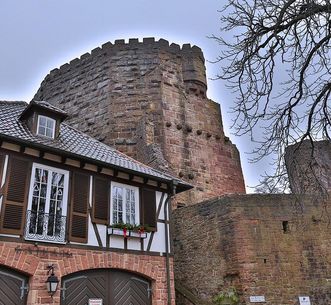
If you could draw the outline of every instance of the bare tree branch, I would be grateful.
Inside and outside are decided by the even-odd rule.
[[[237,94],[233,110],[235,114],[233,126],[236,135],[248,134],[258,143],[253,160],[256,161],[268,155],[278,153],[276,171],[278,175],[283,176],[284,162],[283,158],[285,147],[307,139],[311,141],[322,140],[330,140],[331,118],[330,113],[331,79],[331,0],[230,0],[221,13],[222,32],[234,32],[233,40],[225,41],[222,36],[212,36],[221,46],[221,53],[216,62],[222,65],[218,77],[227,81],[227,86]]]

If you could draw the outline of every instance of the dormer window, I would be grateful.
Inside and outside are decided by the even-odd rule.
[[[54,138],[55,134],[55,130],[56,122],[55,120],[49,117],[41,115],[38,115],[37,134],[43,136],[44,136],[55,139]]]
[[[61,129],[61,124],[68,116],[64,111],[44,101],[31,101],[26,107],[18,118],[24,122],[31,132],[34,135],[46,137],[50,139],[56,139],[59,137]]]

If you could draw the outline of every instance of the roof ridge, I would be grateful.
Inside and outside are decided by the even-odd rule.
[[[33,100],[28,104],[33,105],[33,104],[35,105],[46,108],[51,108],[49,109],[54,110],[56,111],[67,115],[67,112],[60,108],[50,103],[45,100]]]
[[[4,100],[0,100],[1,105],[2,104],[6,104],[17,105],[27,106],[29,104],[25,101],[14,101]]]

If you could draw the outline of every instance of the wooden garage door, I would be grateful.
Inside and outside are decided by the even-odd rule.
[[[131,273],[110,269],[96,269],[75,273],[63,278],[62,283],[62,288],[61,305],[88,305],[90,300],[95,299],[99,300],[102,299],[102,305],[150,305],[151,303],[150,282],[143,278]]]
[[[0,305],[22,305],[26,304],[27,295],[28,289],[28,278],[12,270],[6,268],[0,267]]]

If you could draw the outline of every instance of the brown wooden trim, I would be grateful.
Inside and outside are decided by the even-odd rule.
[[[92,211],[93,207],[94,190],[95,177],[92,177],[92,188],[90,184],[91,182],[91,177],[90,175],[89,186],[89,199],[91,196],[90,191],[92,191],[92,203],[89,204],[89,209],[88,208],[90,218],[91,220],[94,231],[95,234],[98,242],[98,244],[101,248],[102,247],[102,243],[100,235],[98,230],[97,225],[93,220],[93,215]],[[90,205],[90,204],[92,204],[92,208]]]
[[[2,205],[0,219],[0,232],[4,234],[8,234],[23,235],[24,227],[26,220],[26,214],[28,202],[29,190],[31,173],[32,163],[28,160],[19,156],[10,156],[9,154],[8,160],[6,176],[6,181],[3,187],[2,193],[3,193]],[[7,200],[7,196],[8,192],[9,184],[11,181],[10,176],[12,169],[13,164],[17,164],[14,160],[20,160],[26,162],[26,169],[25,173],[26,175],[24,183],[24,189],[23,200],[22,202],[18,202],[10,200]],[[6,207],[10,206],[16,206],[22,208],[21,220],[20,229],[14,229],[4,228],[5,217]]]
[[[93,175],[92,192],[92,207],[91,217],[92,223],[102,224],[107,225],[109,224],[110,211],[110,207],[111,201],[110,203],[111,197],[111,180],[104,177],[100,175]],[[98,179],[103,180],[107,185],[107,200],[108,208],[106,214],[107,212],[107,219],[102,219],[98,218],[95,216],[96,212],[95,213],[96,206],[95,201],[96,203],[96,180]]]
[[[31,125],[32,129],[31,130],[33,134],[36,134],[37,133],[38,117],[38,113],[36,112],[34,112],[32,116],[32,127]]]
[[[84,213],[74,212],[71,210],[70,218],[69,222],[69,240],[75,242],[83,243],[87,243],[88,241],[88,217],[85,216],[88,215]],[[87,218],[86,223],[87,221],[85,232],[85,237],[82,237],[72,236],[73,222],[73,217],[76,216]]]
[[[124,249],[114,248],[110,247],[110,248],[87,245],[71,244],[70,243],[64,244],[60,244],[38,241],[37,240],[38,245],[44,247],[54,247],[62,249],[82,249],[88,251],[96,251],[103,252],[101,251],[110,252],[116,252],[125,254],[128,253],[128,254],[141,255],[160,256],[160,252],[150,251],[133,250],[129,249],[125,250]],[[4,236],[0,236],[0,242],[11,242],[15,243],[19,246],[20,244],[25,245],[36,245],[36,241],[24,240],[21,236],[20,238],[14,237]],[[166,256],[166,253],[162,252],[162,256]],[[171,253],[169,256],[172,257]]]
[[[2,188],[1,190],[2,179],[3,173],[5,169],[4,166],[5,166],[6,154],[4,154],[0,152],[0,197],[2,194]],[[6,176],[5,178],[5,183],[6,181]]]
[[[85,169],[81,169],[54,161],[48,160],[34,156],[24,154],[1,148],[0,149],[0,153],[5,153],[9,155],[9,159],[13,158],[18,158],[26,160],[31,162],[30,170],[33,162],[69,171],[69,176],[68,199],[68,221],[73,213],[71,211],[72,207],[71,200],[72,191],[73,191],[72,187],[73,183],[72,174],[74,172],[80,172],[84,174],[89,175],[93,174],[93,176],[104,178],[108,180],[111,184],[111,181],[122,183],[128,185],[135,186],[141,189],[143,186],[141,183],[118,178],[110,177],[109,175],[101,174],[97,174]],[[156,187],[144,184],[144,188],[161,192],[163,198],[165,195],[164,189],[159,189]],[[71,221],[67,222],[67,235],[71,230]],[[27,184],[26,191],[26,198],[28,198],[29,188]],[[23,218],[25,224],[26,209],[25,207]],[[27,183],[29,183],[31,179],[27,179]],[[81,240],[75,240],[78,242],[84,242]],[[109,206],[110,204],[110,197],[109,199]],[[12,231],[10,234],[14,234]]]
[[[14,151],[2,148],[0,148],[0,153],[2,152],[11,156],[18,157],[24,159],[30,160],[32,162],[39,163],[44,165],[53,167],[69,171],[73,171],[78,169],[77,168],[72,166],[66,165],[59,162],[56,162],[51,160],[45,159],[28,154],[16,152]]]
[[[156,225],[156,230],[157,228],[157,223],[159,222],[159,218],[162,206],[163,206],[163,202],[165,194],[166,193],[162,193],[161,197],[159,201],[157,210],[156,215],[156,220],[157,218]],[[147,248],[147,251],[149,251],[151,247],[152,242],[154,237],[154,232],[151,233],[153,234],[151,234]],[[167,201],[169,197],[168,196],[165,202]]]
[[[131,181],[124,179],[113,177],[112,177],[105,175],[101,174],[102,176],[106,176],[110,181],[117,182],[123,184],[134,186],[140,188],[146,188],[157,191],[161,192],[165,192],[165,190],[164,189],[160,189],[156,187],[148,185],[146,185],[132,181]]]
[[[110,248],[110,235],[108,233],[108,228],[106,228],[107,232],[106,233],[106,247],[107,249]]]
[[[88,238],[89,214],[89,201],[90,179],[90,175],[84,174],[80,172],[76,171],[74,173],[73,171],[72,188],[72,192],[69,197],[71,202],[71,205],[69,221],[70,222],[69,229],[69,240],[75,242],[79,242],[86,243],[88,242]],[[75,180],[75,175],[80,175],[84,176],[87,180],[87,182],[86,186],[79,185],[85,190],[88,190],[86,195],[85,202],[82,202],[83,208],[86,212],[74,211],[75,208],[74,203],[74,197],[76,193],[75,192],[79,192],[80,190],[75,188],[76,178]],[[85,225],[86,225],[84,237],[74,236],[72,234],[74,218],[75,216],[78,217],[85,218]]]
[[[144,251],[144,240],[142,237],[140,240],[140,250],[143,251]]]
[[[162,193],[158,206],[156,214],[156,216],[157,222],[160,216],[161,209],[163,204],[163,201],[165,193]]]
[[[108,249],[112,252],[126,253],[131,254],[145,255],[156,256],[161,256],[162,253],[162,257],[166,256],[166,253],[164,252],[145,251],[135,250],[129,250],[131,249],[126,250],[115,248],[110,248]],[[173,255],[171,254],[168,255],[171,257],[173,257]]]
[[[18,152],[19,154],[20,148],[21,146],[18,144],[13,143],[15,142],[9,142],[6,141],[2,142],[1,148],[11,151]]]
[[[173,197],[169,196],[168,209],[169,231],[169,242],[170,246],[169,253],[174,253],[174,246],[173,241],[174,231],[172,217],[172,198]]]
[[[101,173],[97,173],[93,171],[87,169],[79,168],[69,165],[58,162],[26,154],[24,154],[10,150],[6,149],[0,147],[0,153],[2,152],[11,156],[18,156],[18,157],[30,160],[30,161],[57,168],[66,170],[72,172],[78,171],[87,174],[105,178],[111,181],[138,187],[142,189],[142,187],[161,192],[162,193],[168,193],[164,188],[160,188],[155,186],[149,185],[112,176]],[[134,176],[141,177],[137,172]],[[61,156],[61,160],[66,158],[66,156]],[[106,167],[112,169],[112,167]],[[32,149],[36,148],[31,147]],[[154,179],[157,181],[157,178]],[[44,152],[41,153],[44,154]]]
[[[110,168],[113,170],[122,171],[128,174],[132,173],[133,174],[147,179],[151,179],[156,181],[160,181],[168,185],[168,190],[170,193],[170,186],[172,181],[168,179],[162,178],[157,178],[152,175],[147,174],[143,173],[138,173],[133,170],[129,169],[125,169],[119,166],[109,164],[105,162],[97,160],[70,152],[67,152],[60,149],[33,142],[6,135],[0,135],[0,140],[6,141],[9,143],[14,143],[17,145],[23,145],[27,147],[49,152],[55,154],[86,162],[93,164],[97,166],[101,166],[106,168]],[[177,188],[178,192],[190,189],[194,187],[190,185],[180,184]]]
[[[26,215],[26,206],[25,208],[20,204],[12,201],[8,201],[4,202],[5,200],[4,198],[3,200],[1,212],[1,220],[0,233],[5,234],[9,234],[18,235],[22,236],[23,234],[24,227]],[[7,206],[13,206],[22,207],[22,215],[21,224],[21,228],[20,230],[4,228],[3,225],[5,221],[5,211]]]
[[[151,234],[147,247],[147,249],[145,250],[150,251],[151,247],[151,246],[155,232],[151,232]]]
[[[169,220],[165,221],[164,219],[159,219],[156,221],[164,224],[168,224],[171,222]]]
[[[99,246],[102,247],[102,243],[101,239],[97,226],[97,224],[92,222],[92,227],[93,225],[94,230],[98,243]]]
[[[67,215],[66,232],[66,239],[68,242],[69,238],[69,234],[71,226],[70,227],[71,219],[71,205],[72,207],[71,200],[71,193],[73,189],[73,177],[72,172],[69,172],[68,190],[67,203]]]
[[[2,148],[0,148],[0,153],[2,152],[7,155],[29,160],[32,162],[38,163],[49,166],[69,171],[70,172],[74,172],[78,171],[87,174],[96,176],[95,172],[86,169],[82,169],[59,162],[57,162],[26,154],[24,154],[10,150]],[[158,191],[162,193],[167,193],[165,189],[137,182],[124,179],[118,178],[101,173],[97,174],[97,176],[102,177],[111,181],[134,186],[142,188],[142,187],[153,190]],[[61,158],[65,158],[64,156]]]
[[[142,225],[149,225],[151,231],[157,231],[157,227],[156,208],[156,191],[152,189],[145,187],[141,188],[140,188],[139,192],[140,200],[140,221]],[[153,201],[154,207],[154,214],[148,216],[152,216],[149,218],[154,218],[154,220],[149,221],[151,222],[146,222],[146,216],[145,214],[147,206],[146,203],[146,198],[151,195],[151,192],[154,199],[154,203]],[[146,193],[147,190],[147,195]]]

